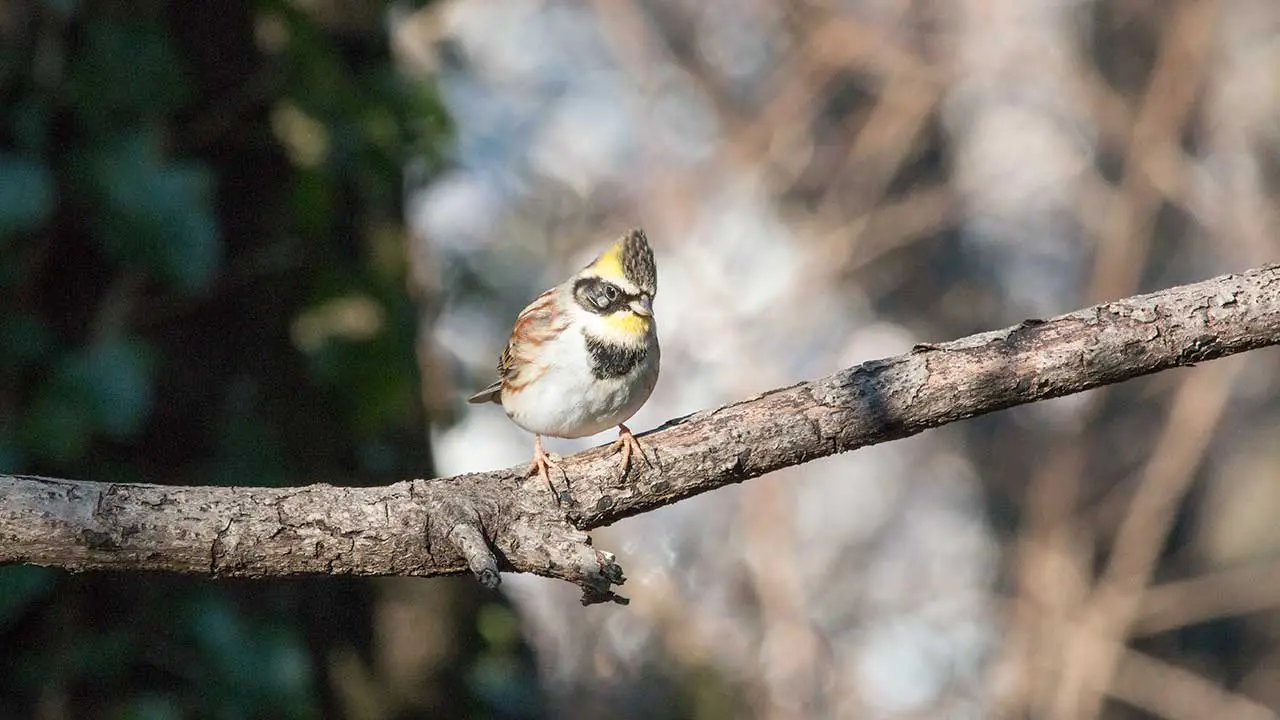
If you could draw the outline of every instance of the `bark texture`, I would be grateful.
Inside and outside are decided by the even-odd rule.
[[[1100,305],[1047,320],[1028,320],[1016,326],[940,344],[920,345],[905,355],[871,362],[672,421],[641,437],[650,463],[634,459],[628,479],[618,478],[617,458],[599,447],[562,460],[569,488],[556,503],[540,479],[523,477],[522,467],[369,488],[316,485],[289,488],[197,487],[99,483],[0,474],[0,563],[30,563],[76,570],[157,570],[225,576],[258,577],[312,573],[433,576],[471,571],[486,586],[497,586],[500,571],[529,572],[570,581],[584,588],[583,603],[624,600],[613,592],[625,579],[612,554],[593,548],[586,531],[714,489],[825,456],[904,437],[965,418],[1280,343],[1280,266],[1269,267]]]

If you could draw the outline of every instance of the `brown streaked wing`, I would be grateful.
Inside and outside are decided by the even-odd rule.
[[[509,341],[499,359],[498,372],[505,389],[518,391],[541,376],[546,370],[545,366],[537,362],[540,348],[550,339],[568,328],[568,320],[564,313],[556,307],[553,289],[543,293],[526,307],[517,318]]]

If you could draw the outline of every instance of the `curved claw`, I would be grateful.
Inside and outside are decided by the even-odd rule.
[[[539,474],[550,490],[557,503],[561,504],[561,496],[552,483],[550,477],[550,469],[555,468],[565,474],[567,492],[567,474],[559,467],[559,458],[553,454],[545,452],[542,446],[540,436],[535,435],[535,451],[534,456],[526,472],[526,475]]]
[[[633,453],[638,453],[647,467],[651,464],[641,445],[629,429],[623,424],[619,424],[619,437],[611,444],[610,449],[613,453],[621,452],[622,456],[620,479],[625,480],[630,468]]]

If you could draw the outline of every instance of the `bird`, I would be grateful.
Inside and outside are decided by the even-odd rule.
[[[617,426],[618,434],[609,451],[621,455],[621,477],[624,481],[636,453],[648,464],[643,448],[625,424],[650,397],[659,376],[660,352],[652,303],[657,291],[657,274],[653,253],[643,229],[633,228],[625,233],[586,266],[563,283],[540,294],[519,313],[497,365],[498,380],[467,399],[472,404],[496,403],[502,406],[510,420],[535,436],[534,455],[525,474],[539,474],[559,503],[560,497],[551,481],[550,469],[560,469],[558,459],[543,450],[542,437],[582,438]]]

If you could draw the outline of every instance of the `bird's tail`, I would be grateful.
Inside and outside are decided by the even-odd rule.
[[[501,379],[468,398],[468,403],[475,404],[482,404],[488,402],[501,403],[501,392],[502,386]]]

